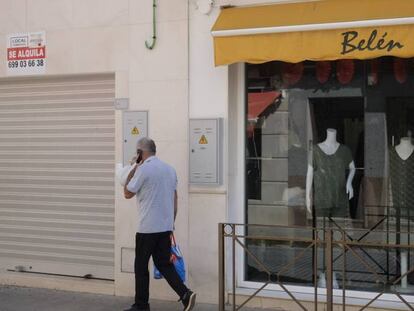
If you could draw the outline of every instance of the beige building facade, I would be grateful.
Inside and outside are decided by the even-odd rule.
[[[179,212],[176,223],[176,237],[186,260],[188,286],[195,291],[199,302],[217,303],[219,275],[218,224],[222,222],[277,225],[309,226],[312,217],[307,213],[304,201],[307,157],[304,152],[312,143],[315,120],[327,120],[322,110],[311,110],[308,101],[319,107],[337,101],[352,128],[348,133],[357,151],[359,136],[364,125],[362,115],[379,126],[366,132],[376,139],[389,139],[383,126],[388,112],[397,125],[401,111],[383,112],[385,104],[364,111],[363,104],[374,92],[365,95],[366,62],[356,64],[352,79],[340,86],[331,74],[332,89],[315,87],[315,62],[306,63],[305,68],[293,68],[289,79],[299,79],[289,86],[283,85],[285,65],[275,59],[261,65],[239,63],[215,67],[212,29],[222,7],[237,6],[243,7],[315,1],[264,0],[156,0],[156,43],[152,50],[144,45],[153,38],[153,0],[0,0],[0,284],[41,287],[129,296],[134,294],[133,260],[137,209],[135,200],[126,200],[115,176],[116,166],[124,160],[124,127],[128,110],[148,113],[147,133],[157,144],[159,157],[176,168],[178,177]],[[190,183],[191,119],[220,119],[222,147],[219,152],[221,182],[217,185],[196,185]],[[45,45],[45,65],[43,71],[34,75],[24,68],[16,70],[10,52],[11,39],[33,33],[42,34]],[[242,300],[263,285],[263,271],[237,250],[237,293]],[[314,295],[308,283],[310,262],[298,265],[286,276],[296,297],[310,305]],[[290,262],[298,250],[253,242],[248,248],[268,264]],[[298,308],[281,288],[273,283],[250,302],[251,306]],[[383,185],[381,161],[372,162],[378,166],[368,190],[375,193],[367,197],[375,208],[387,200]],[[151,298],[175,300],[175,296],[165,281],[151,280]],[[375,289],[355,286],[348,302],[357,305],[367,303],[367,297],[374,297]],[[388,295],[374,306],[388,309],[404,307],[394,296]],[[274,99],[260,110],[253,106],[255,93],[268,93]],[[364,210],[355,208],[353,218],[358,225],[372,223],[363,216]],[[395,98],[394,91],[410,93],[405,89],[390,86],[389,97]],[[29,66],[30,55],[23,57],[16,65]],[[395,99],[396,105],[411,108],[406,99]],[[388,130],[405,131],[412,130],[409,121],[407,127]],[[388,274],[399,274],[392,264]],[[230,274],[226,274],[228,287],[231,283]],[[386,79],[395,80],[387,70]],[[14,40],[19,52],[20,40]]]
[[[76,183],[89,181],[86,187],[94,197],[106,196],[108,209],[94,214],[93,209],[100,202],[92,200],[86,211],[78,208],[66,212],[42,208],[41,203],[63,200],[43,197],[32,210],[26,209],[25,219],[19,217],[23,204],[28,205],[29,197],[23,203],[17,195],[10,199],[10,187],[1,189],[2,232],[42,226],[46,222],[57,231],[66,222],[73,224],[80,218],[81,228],[74,224],[67,229],[88,233],[88,225],[95,229],[102,224],[101,234],[107,234],[105,238],[87,236],[83,239],[94,241],[95,257],[102,251],[106,261],[102,278],[111,280],[83,279],[76,277],[84,272],[76,270],[77,261],[59,267],[60,256],[54,264],[34,250],[31,258],[14,249],[4,238],[1,242],[8,250],[1,254],[0,283],[83,291],[89,291],[132,296],[134,291],[133,261],[134,237],[137,213],[135,200],[128,201],[123,198],[122,190],[115,178],[115,165],[123,160],[122,128],[124,110],[115,110],[110,102],[120,98],[129,98],[129,111],[148,111],[148,135],[157,142],[159,157],[175,167],[179,178],[179,210],[176,233],[188,267],[188,285],[199,293],[199,302],[217,302],[218,267],[217,224],[227,219],[228,209],[227,147],[224,151],[224,182],[221,186],[197,187],[189,185],[189,118],[224,118],[225,147],[227,143],[229,76],[228,67],[214,67],[212,41],[210,30],[219,12],[220,3],[215,3],[210,12],[200,12],[201,2],[181,0],[157,0],[157,40],[154,50],[145,48],[145,41],[152,41],[152,1],[140,1],[128,0],[112,1],[43,0],[39,1],[2,0],[0,15],[0,74],[3,93],[2,104],[21,103],[23,95],[25,101],[40,102],[44,100],[63,105],[51,107],[54,111],[74,98],[91,102],[94,97],[100,97],[104,113],[93,103],[84,111],[74,108],[80,114],[75,118],[67,111],[58,116],[61,125],[51,122],[55,115],[40,119],[61,138],[61,143],[56,144],[56,135],[43,133],[30,135],[34,140],[44,139],[35,146],[24,140],[20,142],[38,150],[30,167],[49,161],[54,164],[56,157],[48,158],[41,150],[42,142],[62,146],[58,159],[75,162],[83,157],[75,152],[71,157],[66,153],[69,149],[102,141],[101,147],[90,152],[87,164],[95,156],[109,174],[98,177],[107,182],[99,188],[87,177],[69,181],[67,176],[59,178],[55,174],[42,184],[40,174],[30,193],[35,194],[46,187],[65,196],[81,191]],[[10,35],[38,32],[45,32],[47,65],[44,73],[37,75],[23,74],[17,77],[7,71],[7,43]],[[43,242],[27,240],[28,235],[39,237],[40,232],[18,233],[21,247],[55,245],[43,251],[50,256],[61,251],[52,248],[62,247],[71,236],[49,242],[54,233],[49,233]],[[102,135],[91,132],[69,132],[64,130],[71,120],[76,124],[84,124],[82,114],[91,116],[88,122],[101,118],[102,122],[94,128],[101,129]],[[175,299],[167,284],[162,281],[152,281],[152,298]],[[26,106],[15,106],[22,110],[15,113],[26,115],[16,118],[16,122],[29,122],[31,110]],[[8,165],[8,177],[17,165],[10,157],[3,157],[3,172]],[[68,258],[77,254],[88,256],[83,245],[74,252],[68,251]],[[55,164],[58,171],[68,172],[70,165]],[[29,150],[24,149],[21,159],[30,162]],[[44,218],[45,214],[63,216],[50,221]],[[10,200],[20,205],[14,209],[7,205]],[[62,186],[50,186],[57,177]],[[4,177],[1,183],[19,182]],[[31,176],[20,175],[27,181],[35,179]],[[10,148],[5,139],[1,149]],[[73,173],[81,169],[74,163]],[[36,273],[18,273],[18,269],[28,271]],[[89,140],[82,136],[91,134],[93,138]],[[106,158],[99,156],[100,152],[108,154]],[[79,93],[86,94],[83,99],[79,99]],[[31,266],[31,260],[37,263],[37,267]],[[16,252],[20,254],[17,259],[12,257]],[[73,143],[74,137],[80,138],[77,143]],[[81,85],[90,86],[87,91]]]

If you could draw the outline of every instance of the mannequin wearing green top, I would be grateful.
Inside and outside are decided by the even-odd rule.
[[[306,206],[309,213],[312,213],[312,188],[315,179],[314,200],[316,216],[337,217],[347,217],[349,212],[349,200],[353,198],[354,194],[352,183],[356,170],[350,149],[348,147],[337,142],[337,130],[330,128],[327,131],[327,136],[326,140],[314,147],[313,160],[308,166],[306,182]],[[346,176],[347,169],[349,169],[349,174]]]
[[[356,170],[350,149],[348,147],[337,142],[337,130],[330,128],[327,131],[327,136],[326,140],[313,147],[313,159],[308,165],[306,184],[306,206],[309,213],[312,214],[312,192],[314,184],[313,198],[315,209],[315,217],[323,217],[324,226],[326,217],[347,217],[349,212],[349,200],[353,198],[354,194],[352,182]],[[325,272],[320,272],[318,286],[324,288],[326,284]],[[335,272],[333,274],[333,288],[339,288]],[[349,173],[346,177],[346,172],[349,168]]]

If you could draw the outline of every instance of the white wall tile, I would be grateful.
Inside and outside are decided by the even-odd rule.
[[[188,40],[187,21],[177,22],[162,23],[158,24],[157,44],[153,50],[148,50],[145,46],[145,40],[152,41],[152,26],[149,24],[135,26],[131,26],[130,31],[130,71],[131,69],[130,81],[134,82],[141,81],[157,81],[162,80],[185,79],[188,77]]]
[[[73,27],[73,4],[72,0],[27,0],[27,27],[29,31],[35,31],[46,30],[67,29]]]
[[[115,97],[118,98],[129,98],[129,71],[125,70],[123,71],[117,71],[116,74],[116,81],[115,86],[116,88],[115,93]]]
[[[75,58],[75,35],[73,30],[59,30],[55,31],[48,31],[46,34],[47,45],[46,49],[47,61],[47,66],[46,70],[48,74],[66,74],[74,72]]]
[[[187,80],[172,80],[170,81],[144,82],[138,83],[131,83],[130,88],[130,97],[131,109],[136,110],[149,110],[149,135],[154,139],[168,141],[178,141],[182,142],[188,140],[188,112],[187,89]]]
[[[25,32],[26,30],[26,0],[1,0],[0,19],[0,33],[7,34]]]
[[[187,0],[157,0],[156,17],[157,22],[176,21],[187,20]],[[141,0],[129,0],[130,13],[129,14],[129,23],[133,24],[152,23],[153,17],[153,0],[147,0],[143,1]]]
[[[116,27],[92,28],[75,29],[75,59],[74,70],[77,72],[108,72],[128,70],[129,66],[128,61],[128,26],[120,26]]]
[[[203,117],[225,117],[227,114],[228,104],[227,106],[228,97],[226,96],[228,91],[228,66],[214,67],[214,57],[213,40],[210,31],[213,20],[216,18],[217,12],[211,14],[215,16],[208,16],[195,12],[193,7],[192,12],[192,18],[190,21],[190,36],[191,40],[190,49],[190,79],[191,83],[190,96],[190,115],[192,118]]]
[[[209,194],[197,194],[191,193],[189,199],[189,250],[188,259],[190,271],[190,284],[197,293],[197,300],[200,302],[213,302],[217,303],[218,295],[217,287],[218,283],[218,223],[225,221],[226,210],[224,207],[226,204],[226,194],[220,194],[215,195]]]
[[[128,11],[129,5],[128,0],[116,0],[118,1],[110,0],[73,0],[73,20],[76,27],[110,26],[117,25],[128,25]],[[143,1],[135,1],[139,3]]]

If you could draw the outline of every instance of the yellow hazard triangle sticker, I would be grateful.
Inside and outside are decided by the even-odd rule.
[[[139,131],[137,127],[134,127],[131,132],[132,135],[139,135]]]
[[[208,141],[205,135],[202,135],[199,141],[199,144],[204,145],[208,144]]]

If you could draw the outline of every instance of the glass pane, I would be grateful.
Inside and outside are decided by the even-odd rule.
[[[246,220],[248,237],[246,241],[250,254],[246,255],[245,279],[255,281],[280,280],[288,284],[312,286],[315,281],[319,287],[325,287],[326,249],[308,247],[313,237],[312,227],[322,229],[317,236],[325,240],[323,229],[334,229],[334,287],[377,292],[385,287],[387,292],[414,293],[414,261],[413,253],[414,171],[414,61],[389,57],[367,61],[347,60],[327,62],[306,62],[298,64],[275,62],[258,65],[247,65],[246,142]],[[353,243],[348,249],[340,243]],[[280,227],[253,226],[256,224]]]

